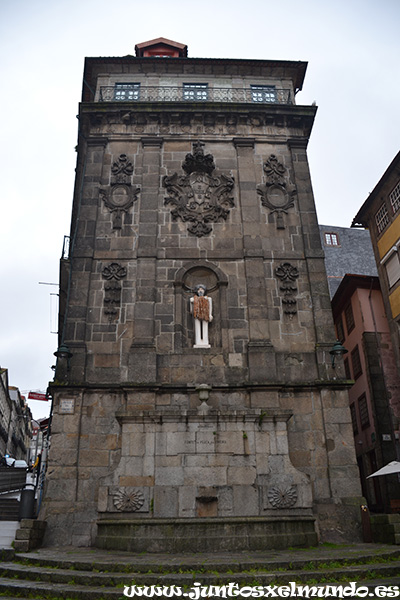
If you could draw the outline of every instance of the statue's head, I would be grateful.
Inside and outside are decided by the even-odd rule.
[[[205,296],[207,292],[207,289],[205,285],[203,284],[199,284],[194,287],[194,293],[198,296]]]

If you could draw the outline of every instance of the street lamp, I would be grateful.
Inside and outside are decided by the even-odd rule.
[[[333,345],[332,349],[330,351],[332,364],[332,368],[335,368],[335,360],[336,362],[342,359],[343,355],[347,353],[349,351],[339,342],[341,341],[337,340],[336,341]]]
[[[70,359],[73,355],[66,344],[62,343],[54,354],[57,358],[55,377],[56,380],[61,381],[66,380],[70,367]]]

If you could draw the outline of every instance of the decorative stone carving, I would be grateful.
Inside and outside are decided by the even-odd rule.
[[[131,162],[125,154],[121,154],[116,162],[115,160],[111,168],[111,183],[110,188],[100,188],[99,193],[101,199],[113,215],[113,229],[121,229],[122,225],[122,214],[127,212],[137,198],[140,188],[131,186],[131,177],[133,173],[133,166]]]
[[[109,280],[113,279],[120,280],[125,277],[127,273],[126,268],[117,263],[111,263],[111,264],[103,268],[102,274],[105,279]]]
[[[120,184],[109,190],[101,188],[99,192],[101,199],[113,215],[113,229],[122,229],[122,214],[127,212],[132,205],[137,200],[137,196],[140,190],[139,188],[132,188],[125,184]]]
[[[212,299],[206,295],[207,290],[205,285],[201,284],[195,286],[194,291],[195,295],[190,300],[190,309],[192,314],[193,314],[195,326],[195,341],[194,348],[210,348],[208,337],[208,323],[213,320],[212,311]]]
[[[111,321],[118,313],[118,307],[120,306],[121,294],[121,286],[119,282],[122,278],[126,277],[127,272],[126,268],[117,263],[111,263],[111,264],[103,268],[102,275],[109,283],[106,283],[104,289],[105,290],[104,299],[105,313]]]
[[[131,185],[131,176],[133,173],[133,166],[131,162],[128,158],[126,154],[121,154],[118,159],[118,160],[113,162],[111,169],[112,176],[111,179],[111,185],[124,184]]]
[[[287,214],[288,210],[294,206],[294,197],[296,193],[296,187],[287,180],[286,169],[278,160],[276,156],[272,154],[264,165],[264,171],[266,175],[266,183],[257,186],[257,192],[261,197],[261,202],[263,206],[270,209],[270,214],[276,214],[276,225],[278,229],[285,229],[283,214]]]
[[[296,486],[292,485],[292,486],[282,489],[277,487],[271,488],[268,492],[268,500],[274,509],[279,509],[292,508],[296,504],[297,500],[297,491]]]
[[[297,313],[297,307],[296,309],[297,301],[295,297],[294,297],[297,291],[297,286],[294,284],[299,275],[298,269],[289,263],[283,263],[275,269],[276,276],[281,279],[282,283],[280,289],[283,293],[282,303],[284,307],[284,313],[292,316]]]
[[[234,179],[223,174],[218,176],[211,175],[215,169],[214,159],[211,154],[204,155],[202,142],[196,142],[193,146],[193,154],[187,154],[181,168],[187,173],[183,176],[176,173],[171,176],[164,176],[163,183],[169,196],[165,199],[165,205],[170,204],[174,207],[171,212],[173,220],[180,218],[183,222],[189,222],[188,231],[198,237],[205,236],[212,231],[211,223],[217,222],[222,219],[226,220],[229,214],[229,208],[234,206],[233,199],[229,195],[234,185]]]
[[[121,489],[116,492],[113,497],[113,502],[116,509],[121,512],[135,512],[139,510],[143,505],[145,500],[144,496],[141,490],[137,489],[133,489],[125,488],[126,489]]]

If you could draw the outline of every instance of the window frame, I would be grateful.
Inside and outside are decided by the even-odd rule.
[[[393,214],[396,214],[400,209],[400,180],[394,187],[388,196],[392,210]]]
[[[184,101],[199,102],[203,102],[208,100],[208,96],[209,88],[208,83],[182,83],[182,97]],[[188,97],[191,92],[193,93],[193,97]]]
[[[132,101],[136,101],[140,99],[140,83],[134,82],[118,82],[114,84],[114,101],[128,102]],[[127,92],[132,91],[133,93],[132,97],[124,97],[126,98],[117,97],[118,90]]]
[[[357,411],[356,404],[357,403],[353,402],[350,405],[350,411],[352,423],[353,433],[354,437],[355,436],[359,434],[358,424],[357,417]]]
[[[342,316],[341,313],[335,322],[336,334],[338,340],[343,344],[345,337],[343,322]]]
[[[361,429],[364,430],[368,428],[371,424],[368,403],[367,398],[364,392],[358,399],[357,401],[360,420]]]
[[[250,86],[252,102],[259,104],[277,103],[277,91],[275,85],[263,85],[251,84]],[[261,98],[257,98],[258,95]]]
[[[390,221],[389,215],[386,204],[387,203],[383,202],[380,207],[375,214],[375,223],[377,228],[378,234],[382,233],[386,228],[389,225]]]
[[[333,232],[324,232],[324,242],[325,246],[332,247],[338,247],[340,246],[339,237],[337,233]]]
[[[351,301],[350,301],[345,308],[344,311],[346,325],[347,335],[348,335],[353,331],[355,327],[355,323],[354,314],[352,306]]]
[[[389,289],[395,286],[400,279],[400,261],[398,251],[394,251],[383,264],[385,271],[388,285]]]
[[[346,378],[346,379],[351,380],[352,378],[350,367],[350,363],[349,358],[345,358],[344,361],[344,367]]]
[[[362,374],[363,372],[362,368],[361,357],[358,345],[358,343],[353,349],[351,353],[351,360],[353,375],[354,380],[358,379]]]

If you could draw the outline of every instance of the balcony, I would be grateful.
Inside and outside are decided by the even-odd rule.
[[[98,98],[98,102],[165,102],[204,103],[211,102],[255,104],[261,105],[270,104],[294,104],[290,89],[276,89],[272,86],[267,89],[262,89],[262,87],[245,89],[229,88],[209,88],[200,90],[195,90],[190,93],[186,87],[158,86],[153,87],[147,86],[139,86],[136,84],[130,91],[127,86],[125,95],[114,86],[101,86]]]

